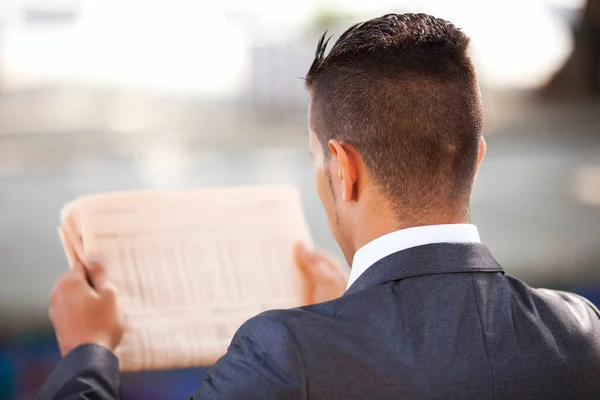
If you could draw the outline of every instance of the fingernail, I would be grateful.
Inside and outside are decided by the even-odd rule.
[[[309,256],[313,254],[314,249],[312,245],[305,243],[303,243],[302,247],[302,251],[305,256]]]
[[[96,253],[87,253],[89,254],[85,254],[85,258],[86,264],[91,264],[100,263],[101,259],[100,255]]]

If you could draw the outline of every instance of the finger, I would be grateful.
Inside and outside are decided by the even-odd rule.
[[[66,273],[63,273],[57,280],[54,285],[51,291],[50,296],[50,303],[51,305],[55,304],[59,295],[62,282]]]
[[[299,252],[299,263],[303,265],[300,266],[312,271],[324,269],[338,269],[341,264],[338,262],[331,256],[321,251],[308,248],[309,247],[304,247],[303,251]]]
[[[105,284],[99,288],[98,291],[104,299],[109,299],[109,301],[113,301],[117,296],[117,288],[112,282],[108,281]]]
[[[347,278],[349,275],[349,270],[341,262],[336,259],[331,258],[327,258],[327,259],[320,263],[322,269],[329,271],[327,272],[331,274],[343,278]]]
[[[74,264],[77,259],[75,252],[68,239],[64,229],[61,225],[58,230],[59,237],[63,246],[67,260],[69,268],[73,268]]]
[[[69,270],[60,277],[51,293],[50,299],[51,305],[56,305],[62,300],[71,296],[76,293],[79,293],[89,287],[80,273],[79,273],[74,270]]]
[[[55,286],[52,290],[50,296],[50,304],[53,305],[55,304],[57,299],[58,293],[58,287],[56,283]]]
[[[88,286],[92,288],[96,288],[95,287],[92,281],[88,270],[81,262],[77,261],[76,261],[72,269],[77,275],[84,279]]]
[[[76,260],[73,264],[72,272],[73,272],[79,276],[84,279],[87,279],[88,273],[85,267],[80,261]]]
[[[309,256],[307,253],[309,252],[308,247],[305,243],[299,242],[295,244],[293,249],[294,259],[295,261],[298,266],[302,268],[306,268],[306,264]]]
[[[90,281],[92,285],[96,290],[100,290],[107,285],[108,281],[106,270],[100,259],[97,255],[86,255],[86,268]]]
[[[349,277],[349,271],[338,259],[326,253],[316,250],[312,250],[307,253],[299,256],[303,259],[297,264],[299,264],[303,273],[314,283],[330,285],[338,285],[345,288]]]
[[[318,276],[318,281],[322,284],[331,284],[336,281],[336,274],[331,270],[327,268],[323,268],[321,265],[319,268],[315,269],[314,274],[317,278]]]
[[[50,307],[48,311],[48,316],[52,326],[56,328],[59,321],[57,319],[57,311],[52,307]]]
[[[300,271],[308,277],[310,281],[321,280],[321,276],[323,271],[326,260],[322,254],[313,250],[303,243],[299,243],[294,247],[295,261]]]
[[[83,254],[84,256],[83,246],[80,235],[79,235],[71,218],[70,218],[62,224],[63,231],[78,261],[83,261]]]
[[[330,262],[324,254],[317,251],[309,250],[305,248],[299,248],[297,251],[297,263],[301,271],[309,280],[313,284],[329,284],[334,281],[338,273],[336,268],[332,265],[330,265]]]
[[[302,242],[300,242],[295,244],[294,250],[295,256],[298,262],[305,265],[309,267],[313,264],[318,264],[322,262],[326,262],[329,263],[329,256],[323,252],[316,250],[310,246]]]
[[[304,285],[303,286],[303,304],[307,304],[306,305],[315,303],[316,294],[315,279],[314,274],[308,268],[306,264],[306,254],[307,248],[306,244],[300,242],[296,242],[293,247],[293,251],[294,261],[299,270],[300,273],[303,278]]]

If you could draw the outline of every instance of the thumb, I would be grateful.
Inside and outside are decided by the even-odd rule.
[[[314,263],[314,253],[307,244],[302,242],[299,242],[294,245],[294,258],[298,266],[302,268],[306,268],[310,266],[309,264]]]
[[[95,289],[99,291],[107,285],[108,281],[106,269],[100,259],[97,255],[88,255],[86,257],[85,266],[87,270],[90,282]]]
[[[295,246],[295,257],[297,265],[307,273],[313,276],[321,276],[327,268],[331,265],[331,260],[322,252],[314,249],[303,243],[300,243]]]
[[[310,268],[309,264],[312,264],[308,261],[310,258],[310,250],[306,243],[296,242],[293,248],[294,261],[299,271],[304,278],[305,300],[305,304],[311,304],[315,303],[315,285],[314,268]]]

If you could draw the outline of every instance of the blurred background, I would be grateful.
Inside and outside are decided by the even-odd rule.
[[[312,61],[317,40],[326,28],[336,37],[352,23],[391,12],[427,12],[453,21],[472,37],[472,56],[479,73],[486,108],[488,153],[478,177],[473,195],[472,218],[482,237],[507,272],[531,284],[577,292],[600,304],[600,0],[506,0],[499,2],[468,0],[353,1],[347,0],[244,1],[124,0],[0,0],[0,399],[32,399],[59,356],[47,315],[48,297],[55,280],[67,267],[56,231],[61,205],[76,196],[97,191],[154,188],[186,188],[221,185],[291,183],[299,186],[316,245],[339,256],[313,185],[311,163],[307,149],[306,97],[302,79]],[[123,382],[124,399],[188,398],[204,377],[203,369],[124,375]]]

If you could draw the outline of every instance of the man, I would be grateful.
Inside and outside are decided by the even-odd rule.
[[[449,22],[421,14],[391,14],[353,26],[342,35],[326,57],[324,37],[319,41],[316,57],[305,79],[310,96],[309,136],[317,189],[334,235],[352,269],[346,292],[335,300],[291,310],[268,311],[249,320],[237,332],[228,351],[209,372],[192,399],[535,399],[600,399],[600,313],[591,303],[574,294],[533,288],[507,275],[480,241],[476,227],[469,224],[469,200],[473,181],[487,148],[481,134],[483,124],[481,99],[473,67],[467,54],[468,38]],[[118,345],[123,327],[114,292],[98,262],[87,263],[94,290],[85,281],[83,269],[65,274],[54,293],[50,313],[64,357],[41,391],[40,399],[115,399],[118,388],[118,361],[111,352]],[[320,262],[329,265],[329,276],[340,276],[332,261],[318,256],[307,263],[316,271]]]

